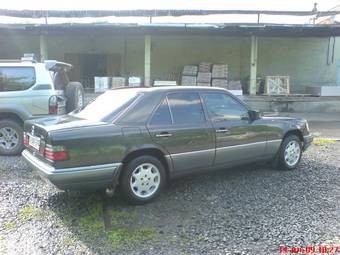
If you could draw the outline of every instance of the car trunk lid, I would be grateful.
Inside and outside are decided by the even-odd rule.
[[[62,132],[71,129],[90,126],[97,125],[103,125],[108,124],[103,122],[96,122],[84,119],[79,118],[71,115],[65,115],[61,116],[56,116],[31,120],[26,121],[24,127],[24,139],[25,145],[29,151],[36,155],[35,156],[48,163],[53,165],[53,160],[49,160],[47,156],[47,151],[58,147],[58,144],[54,144],[51,135],[52,132]]]

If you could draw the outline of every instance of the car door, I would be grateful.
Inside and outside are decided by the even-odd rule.
[[[209,92],[201,94],[206,108],[214,128],[216,139],[216,152],[215,165],[219,165],[240,162],[246,162],[264,156],[266,144],[266,129],[262,126],[261,121],[250,120],[247,108],[233,96],[224,92]]]
[[[154,113],[148,125],[149,132],[153,140],[167,151],[172,160],[175,171],[182,171],[208,167],[212,165],[215,155],[215,137],[214,130],[211,124],[206,118],[199,94],[192,92],[169,93]]]

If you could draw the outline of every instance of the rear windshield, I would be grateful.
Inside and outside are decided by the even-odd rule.
[[[108,91],[101,95],[97,97],[94,101],[89,104],[81,111],[74,115],[81,118],[88,119],[96,121],[107,121],[111,119],[116,115],[125,109],[142,94],[135,91],[125,89],[123,90],[118,90]]]
[[[33,67],[0,67],[0,91],[16,91],[25,90],[29,88],[35,84],[36,80],[35,71]]]

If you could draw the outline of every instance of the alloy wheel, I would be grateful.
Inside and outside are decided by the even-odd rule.
[[[13,128],[9,127],[2,127],[4,128],[0,128],[0,146],[5,149],[8,150],[10,150],[14,148],[18,145],[19,139],[19,135]]]
[[[158,189],[160,185],[160,172],[158,168],[154,165],[150,163],[145,163],[138,165],[132,173],[130,180],[130,187],[135,196],[139,197],[140,198],[148,198],[152,196]]]
[[[301,154],[301,150],[300,146],[298,142],[294,140],[292,140],[286,145],[284,153],[284,157],[286,164],[290,167],[291,167],[295,166],[298,162],[300,158]]]

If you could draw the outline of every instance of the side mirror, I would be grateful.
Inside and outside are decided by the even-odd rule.
[[[250,120],[252,121],[257,120],[261,118],[261,115],[259,111],[255,110],[249,110],[248,112]]]

